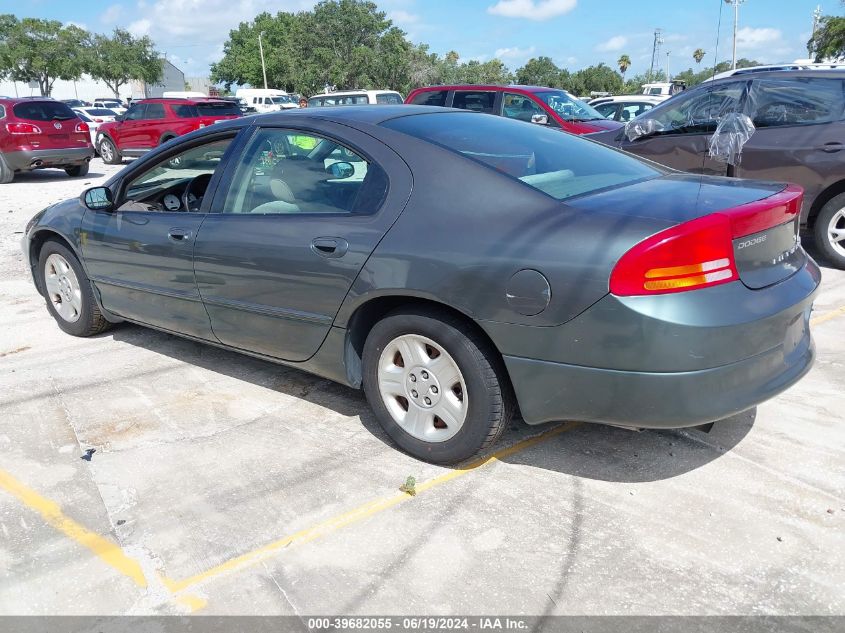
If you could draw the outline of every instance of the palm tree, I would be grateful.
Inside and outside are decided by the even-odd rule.
[[[624,77],[626,72],[631,64],[631,58],[626,54],[622,54],[617,62],[618,67],[624,82]]]
[[[697,64],[700,64],[706,53],[702,48],[698,48],[694,51],[693,56]]]

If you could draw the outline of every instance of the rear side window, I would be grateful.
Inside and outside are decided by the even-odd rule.
[[[401,97],[398,93],[385,93],[383,94],[378,94],[376,97],[376,103],[380,104],[396,105],[404,103]]]
[[[321,98],[317,98],[311,97],[313,98],[308,99],[308,106],[311,107],[321,107],[325,104],[323,104],[323,100]]]
[[[0,119],[5,118],[6,113],[5,110],[5,106],[1,105],[0,106]]]
[[[840,79],[830,78],[783,78],[781,79],[762,79],[753,81],[746,109],[757,128],[834,122],[842,120],[845,109],[844,82]]]
[[[240,116],[241,112],[236,104],[231,102],[212,102],[210,103],[198,103],[196,106],[199,116]]]
[[[65,103],[46,101],[34,101],[19,103],[13,106],[13,111],[15,116],[20,119],[36,121],[65,120],[76,118],[76,114]]]
[[[611,119],[615,116],[618,106],[616,103],[605,103],[593,106],[596,111],[597,111],[603,116]]]
[[[493,114],[496,92],[470,91],[455,91],[452,107],[486,113]]]
[[[659,130],[656,134],[703,134],[715,131],[720,119],[730,113],[739,112],[742,98],[748,82],[746,80],[705,87],[671,99],[662,106],[651,111],[647,118],[657,121]]]
[[[198,116],[197,108],[195,106],[186,104],[172,105],[171,107],[175,115],[180,118],[193,118]]]
[[[386,121],[381,125],[424,140],[484,165],[559,200],[611,187],[619,186],[660,176],[662,172],[639,159],[587,140],[538,125],[527,125],[520,121],[501,117],[480,117],[457,113],[439,113],[402,117]]]
[[[418,93],[411,99],[411,103],[417,105],[440,106],[445,106],[447,97],[447,90],[439,90],[437,91],[426,91]]]
[[[165,112],[164,105],[160,103],[148,103],[147,106],[144,119],[165,119]]]

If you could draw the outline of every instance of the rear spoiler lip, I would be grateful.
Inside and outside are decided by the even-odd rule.
[[[727,216],[731,219],[732,234],[735,239],[755,234],[794,220],[801,212],[804,194],[804,190],[800,185],[788,184],[782,190],[767,197],[741,205],[716,212]]]

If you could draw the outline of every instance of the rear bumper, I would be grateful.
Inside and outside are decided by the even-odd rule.
[[[533,335],[545,338],[546,346],[542,350],[532,338],[511,332],[524,349],[516,354],[510,349],[501,349],[525,421],[532,424],[558,420],[577,420],[646,428],[680,428],[719,420],[755,406],[789,388],[811,369],[815,354],[809,326],[812,305],[820,280],[819,269],[810,259],[800,271],[785,281],[755,292],[735,283],[693,292],[639,299],[633,302],[609,295],[565,326],[533,329]]]
[[[45,167],[61,167],[78,165],[91,159],[94,155],[93,147],[83,147],[56,149],[22,150],[6,153],[4,157],[8,165],[15,171],[23,171]]]

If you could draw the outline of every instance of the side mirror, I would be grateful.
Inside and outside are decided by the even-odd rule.
[[[125,117],[125,114],[118,114],[115,118],[114,120],[117,122],[121,122],[124,121]]]
[[[353,176],[355,172],[354,167],[350,162],[337,162],[332,164],[327,168],[327,172],[331,174],[334,178],[343,179]]]
[[[110,189],[106,187],[94,187],[84,191],[81,196],[82,203],[89,209],[95,211],[107,211],[112,209],[114,204],[113,195]]]
[[[548,115],[544,114],[533,114],[531,117],[531,123],[535,124],[544,125],[548,125]]]

